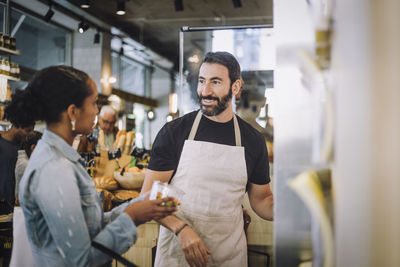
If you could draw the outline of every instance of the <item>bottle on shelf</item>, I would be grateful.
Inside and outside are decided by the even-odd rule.
[[[3,47],[9,49],[10,47],[10,37],[7,35],[3,35],[3,42],[4,40],[3,45]]]
[[[10,49],[15,50],[16,50],[16,38],[12,37],[10,39]]]
[[[0,74],[5,75],[6,75],[6,65],[5,61],[6,61],[4,58],[0,60]]]
[[[15,63],[14,62],[15,66],[15,78],[20,79],[20,69],[19,64]]]

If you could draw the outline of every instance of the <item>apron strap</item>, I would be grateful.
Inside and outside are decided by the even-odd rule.
[[[198,128],[202,115],[201,111],[199,110],[192,126],[192,128],[188,138],[188,140],[194,140],[194,138]]]
[[[236,146],[242,146],[241,143],[241,137],[240,130],[237,119],[236,115],[234,115],[234,124],[235,136]]]
[[[197,114],[193,124],[189,135],[188,140],[194,140],[202,115],[202,112],[199,110]],[[241,143],[241,137],[240,130],[237,119],[236,115],[234,115],[233,120],[234,118],[234,122],[235,140],[236,146],[242,146]]]

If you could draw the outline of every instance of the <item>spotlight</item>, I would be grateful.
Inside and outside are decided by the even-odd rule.
[[[94,44],[99,44],[100,42],[100,33],[98,28],[97,31],[97,32],[94,36]]]
[[[43,16],[44,21],[49,22],[53,16],[54,15],[54,11],[52,9],[52,3],[50,2],[48,11],[47,12],[44,16],[44,18]]]
[[[108,80],[109,83],[112,84],[116,83],[117,81],[116,77],[112,76],[110,76]]]
[[[149,121],[151,121],[155,119],[155,113],[153,109],[149,109],[147,112],[147,117]]]
[[[167,115],[166,120],[168,122],[172,121],[174,118],[173,113],[172,115],[171,113]]]
[[[241,0],[232,0],[234,8],[238,8],[242,7],[242,5]]]
[[[183,5],[183,1],[181,0],[174,0],[175,11],[183,11],[184,9]]]
[[[89,24],[83,21],[81,21],[78,26],[78,31],[79,33],[83,33],[88,30],[90,26],[89,25]]]
[[[117,9],[116,14],[119,15],[125,15],[126,11],[125,13],[125,0],[117,0]]]
[[[121,45],[119,53],[120,56],[123,56],[124,54],[124,49],[122,45]]]
[[[80,7],[86,9],[90,7],[90,0],[82,0],[81,3]]]

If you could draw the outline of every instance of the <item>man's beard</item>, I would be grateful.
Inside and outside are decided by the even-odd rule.
[[[218,115],[224,111],[228,106],[232,98],[232,88],[230,88],[228,94],[227,94],[221,98],[210,96],[205,96],[199,95],[198,98],[200,105],[201,110],[204,115],[209,116],[214,116]],[[213,106],[209,107],[206,107],[201,104],[202,99],[216,100],[217,104]]]

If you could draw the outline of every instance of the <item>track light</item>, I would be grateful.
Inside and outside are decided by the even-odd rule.
[[[54,15],[54,11],[52,9],[52,3],[50,2],[48,11],[47,12],[44,16],[44,18],[43,16],[44,21],[49,22],[53,16]]]
[[[124,49],[122,45],[120,48],[119,55],[122,56],[124,55]]]
[[[83,21],[81,21],[78,26],[78,31],[79,33],[83,33],[88,30],[90,26],[89,25],[89,24]]]
[[[90,7],[90,0],[82,0],[81,3],[80,7],[86,9]]]
[[[99,29],[97,29],[97,32],[94,36],[94,44],[99,44],[100,42],[100,33]]]
[[[126,11],[125,13],[125,0],[117,0],[117,7],[116,14],[119,15],[125,15]]]
[[[183,11],[184,9],[183,5],[183,1],[181,0],[174,0],[175,11]]]
[[[153,109],[149,109],[147,112],[147,117],[149,121],[153,121],[155,119],[156,115]]]
[[[232,0],[234,8],[238,8],[242,7],[242,5],[241,0]]]

